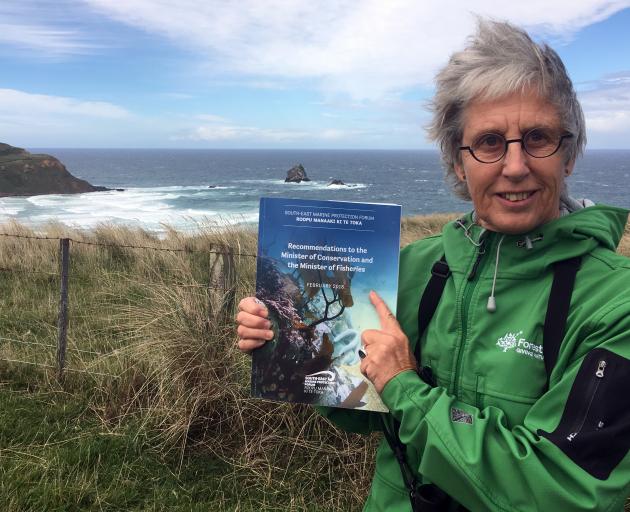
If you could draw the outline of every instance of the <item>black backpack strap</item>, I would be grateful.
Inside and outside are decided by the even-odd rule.
[[[401,424],[395,419],[393,421],[393,430],[392,432],[383,414],[382,419],[383,433],[399,464],[402,476],[403,482],[408,491],[410,500],[411,507],[413,512],[446,512],[449,508],[451,501],[450,496],[433,484],[419,484],[418,480],[413,470],[409,465],[406,458],[406,445],[401,442],[398,433]]]
[[[435,262],[431,271],[431,277],[424,291],[419,304],[418,313],[418,335],[415,348],[415,358],[420,365],[420,339],[430,322],[436,310],[445,287],[447,280],[451,273],[444,256],[442,256],[439,261]]]
[[[550,375],[556,364],[561,344],[565,334],[567,318],[576,275],[580,267],[581,257],[576,257],[554,263],[554,277],[549,296],[543,334],[543,350],[544,362],[547,375],[547,388],[549,384]]]
[[[410,503],[414,512],[420,511],[425,512],[437,512],[446,510],[449,503],[450,497],[433,484],[420,485],[413,469],[409,467],[406,457],[406,447],[399,437],[399,423],[395,418],[391,429],[384,414],[381,418],[385,437],[400,466],[403,482],[409,493]],[[434,315],[445,287],[447,279],[450,275],[450,270],[443,255],[439,261],[435,262],[431,271],[431,276],[425,288],[420,300],[418,312],[418,335],[414,355],[420,365],[420,339]],[[436,384],[430,367],[420,368],[419,374],[422,379],[434,388]]]
[[[408,491],[413,512],[419,511],[416,504],[416,495],[418,487],[418,481],[412,469],[409,465],[406,459],[406,445],[401,442],[398,434],[400,426],[399,422],[394,417],[393,422],[393,430],[391,430],[384,416],[381,416],[383,431],[385,437],[400,467],[403,482]]]

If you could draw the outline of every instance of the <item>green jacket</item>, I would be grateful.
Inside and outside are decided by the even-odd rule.
[[[418,301],[429,279],[431,266],[444,254],[452,272],[434,317],[422,338],[422,365],[432,367],[438,386],[430,389],[413,370],[401,373],[386,384],[381,397],[401,426],[400,438],[407,446],[407,460],[425,482],[433,482],[471,511],[605,511],[621,511],[630,488],[630,260],[614,252],[624,230],[628,212],[615,207],[593,206],[549,222],[525,236],[485,232],[465,217],[468,232],[454,222],[446,225],[441,234],[415,242],[402,250],[397,318],[413,346],[416,342]],[[573,292],[565,334],[548,388],[542,352],[542,332],[553,274],[552,263],[576,256],[583,257]],[[411,509],[398,464],[384,439],[377,452],[375,476],[365,511],[405,511]],[[322,412],[345,429],[365,432],[379,427],[377,414],[328,408]],[[496,268],[496,312],[486,310]],[[486,237],[482,256],[474,243]]]

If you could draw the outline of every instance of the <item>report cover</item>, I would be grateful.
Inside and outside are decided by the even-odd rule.
[[[401,207],[396,205],[274,198],[261,198],[259,228],[256,295],[267,306],[275,338],[253,352],[252,371],[252,395],[269,399],[355,409],[388,411],[372,385],[360,372],[360,359],[358,355],[362,330],[381,327],[368,295],[374,289],[395,313],[398,276]]]

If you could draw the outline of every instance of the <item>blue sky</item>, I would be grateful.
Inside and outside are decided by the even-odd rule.
[[[431,148],[423,130],[429,116],[423,106],[432,94],[432,77],[453,51],[461,48],[474,27],[474,14],[488,15],[524,26],[538,39],[544,39],[560,53],[573,79],[586,114],[589,148],[630,148],[630,1],[541,0],[513,3],[491,0],[460,2],[453,0],[318,0],[242,0],[238,2],[199,0],[3,0],[0,4],[0,141],[23,147],[278,148]]]

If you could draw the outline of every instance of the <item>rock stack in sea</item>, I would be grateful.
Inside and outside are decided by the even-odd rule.
[[[72,175],[58,159],[50,155],[44,154],[32,154],[26,150],[0,142],[0,197],[11,196],[28,196],[50,194],[70,194],[109,190],[104,187],[95,186]]]
[[[285,178],[285,182],[298,183],[305,181],[312,181],[308,177],[304,168],[302,164],[298,164],[293,167],[287,172],[287,177]]]

